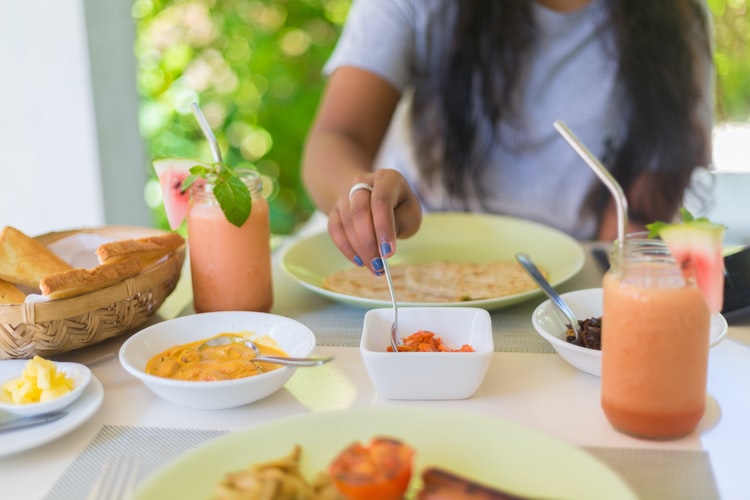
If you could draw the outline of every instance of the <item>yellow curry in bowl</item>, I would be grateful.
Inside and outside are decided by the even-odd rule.
[[[151,358],[146,365],[146,374],[177,380],[196,381],[211,381],[236,379],[256,375],[278,369],[281,365],[254,362],[256,355],[251,348],[240,342],[234,342],[224,345],[199,347],[212,338],[228,335],[244,337],[253,340],[259,348],[262,355],[289,356],[269,337],[256,338],[247,332],[224,333],[208,338],[181,345],[175,345]]]

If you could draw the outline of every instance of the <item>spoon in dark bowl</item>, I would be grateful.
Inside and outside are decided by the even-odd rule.
[[[258,362],[264,362],[299,367],[305,367],[318,366],[332,361],[334,357],[311,357],[305,358],[263,355],[257,345],[251,340],[244,337],[231,335],[221,335],[209,339],[199,346],[198,350],[202,350],[208,347],[227,345],[235,342],[242,343],[250,348],[254,351],[255,356],[251,361]]]
[[[575,335],[577,341],[581,334],[581,327],[575,315],[559,294],[553,288],[543,275],[529,256],[524,253],[516,253],[516,259],[533,280],[535,281],[547,296],[558,308],[568,320]]]

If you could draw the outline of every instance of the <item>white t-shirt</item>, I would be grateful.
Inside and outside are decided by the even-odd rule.
[[[560,229],[579,239],[595,239],[599,215],[584,202],[599,180],[553,127],[554,120],[562,120],[599,159],[624,133],[625,122],[622,101],[616,80],[617,58],[607,30],[600,27],[607,13],[601,0],[594,0],[586,7],[571,13],[560,13],[532,3],[538,34],[525,75],[520,79],[522,128],[502,123],[497,127],[485,158],[491,165],[481,182],[488,194],[482,208],[477,198],[469,201],[469,210],[503,214],[535,221]],[[451,33],[444,26],[436,27],[435,16],[442,16],[455,0],[354,0],[342,35],[323,71],[328,75],[341,66],[359,67],[381,76],[402,92],[402,98],[378,157],[376,168],[393,168],[403,173],[427,211],[464,210],[466,201],[450,200],[439,182],[428,187],[421,177],[413,157],[408,107],[417,69],[429,62],[426,40],[431,36]]]

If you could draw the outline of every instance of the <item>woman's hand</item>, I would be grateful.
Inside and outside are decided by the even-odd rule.
[[[382,257],[389,257],[396,251],[396,238],[404,238],[414,235],[420,226],[422,217],[421,208],[415,195],[404,178],[398,171],[390,169],[381,169],[374,172],[362,175],[356,178],[350,189],[340,194],[328,218],[328,231],[333,241],[342,253],[356,265],[369,267],[377,276],[383,273]]]
[[[421,222],[421,209],[416,197],[401,174],[394,170],[376,169],[374,163],[392,117],[400,98],[400,93],[392,84],[376,74],[359,68],[343,66],[333,73],[325,90],[319,110],[306,143],[302,173],[305,184],[311,197],[319,209],[329,214],[328,227],[332,240],[346,257],[357,265],[365,265],[378,275],[383,272],[381,257],[391,256],[396,249],[396,237],[408,237],[416,232]],[[369,188],[352,191],[352,187],[362,183]]]

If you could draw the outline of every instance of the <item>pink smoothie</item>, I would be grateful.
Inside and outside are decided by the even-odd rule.
[[[269,312],[273,303],[271,266],[269,208],[265,198],[254,196],[251,214],[242,227],[237,227],[228,222],[218,204],[192,203],[188,216],[188,238],[195,312],[234,310]]]
[[[619,430],[636,436],[659,439],[676,438],[690,433],[696,428],[705,411],[706,387],[709,342],[710,312],[698,288],[694,286],[681,286],[652,288],[621,282],[616,275],[609,273],[603,278],[604,298],[602,344],[601,405],[610,423]]]

